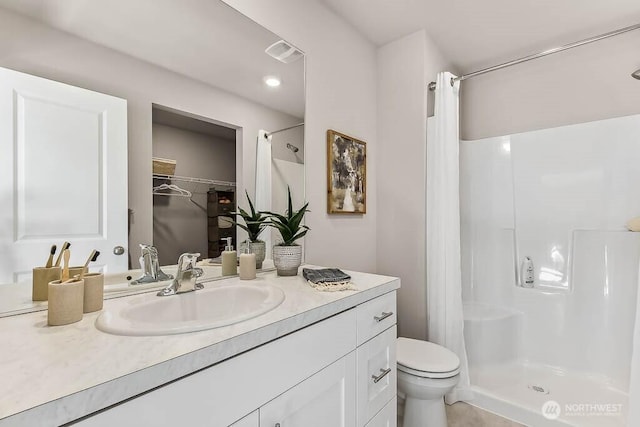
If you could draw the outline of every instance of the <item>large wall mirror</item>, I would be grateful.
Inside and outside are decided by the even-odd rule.
[[[206,274],[212,277],[220,274],[216,261],[224,237],[231,237],[236,247],[247,235],[228,223],[228,212],[238,206],[248,208],[246,194],[254,200],[269,192],[264,208],[284,211],[288,186],[297,205],[304,201],[304,54],[280,38],[219,0],[108,0],[0,0],[0,176],[0,202],[3,206],[0,223],[0,316],[46,308],[46,302],[32,302],[30,269],[45,264],[52,245],[71,241],[71,265],[82,265],[93,248],[102,253],[90,269],[110,274],[105,297],[149,290],[128,286],[140,274],[141,245],[155,245],[160,263],[169,272],[181,252],[200,252],[203,259],[210,259]],[[269,144],[270,158],[257,154],[260,141]],[[269,167],[271,178],[267,184],[255,170]],[[270,230],[263,235],[268,244],[277,238]]]

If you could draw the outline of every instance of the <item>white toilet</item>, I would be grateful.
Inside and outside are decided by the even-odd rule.
[[[460,360],[456,354],[442,346],[425,341],[406,338],[397,338],[397,385],[399,393],[405,396],[403,427],[447,427],[447,422],[444,403],[444,395],[453,389],[459,380]]]

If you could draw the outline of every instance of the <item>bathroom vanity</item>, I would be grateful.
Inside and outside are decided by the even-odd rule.
[[[396,425],[396,295],[399,279],[377,275],[349,272],[359,291],[321,292],[312,289],[301,276],[285,278],[270,272],[261,274],[252,283],[269,285],[281,289],[286,297],[278,307],[257,317],[228,326],[198,332],[158,336],[129,336],[106,334],[93,326],[99,313],[86,315],[81,322],[63,327],[46,327],[46,311],[0,319],[4,350],[0,357],[0,391],[4,397],[0,405],[0,426],[49,426],[66,424],[82,426],[145,425],[161,426],[190,425],[249,427],[268,426],[388,427]],[[153,295],[146,294],[105,301],[105,310],[112,311]],[[205,283],[205,288],[248,283],[235,278]],[[183,298],[184,294],[166,298]]]

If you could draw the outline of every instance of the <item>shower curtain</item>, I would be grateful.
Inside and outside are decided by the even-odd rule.
[[[271,211],[272,192],[271,188],[272,182],[272,153],[271,138],[266,131],[260,130],[258,134],[257,145],[256,163],[255,200],[255,209],[261,211]],[[266,249],[265,258],[271,260],[272,246],[271,231],[267,229],[260,234],[260,239],[264,241]]]
[[[427,200],[426,249],[428,340],[444,346],[457,354],[461,363],[459,383],[453,391],[445,396],[445,401],[449,404],[472,398],[463,332],[463,320],[461,282],[459,186],[459,124],[458,111],[459,81],[451,86],[452,73],[442,72],[437,75],[435,99],[435,137],[427,141]]]

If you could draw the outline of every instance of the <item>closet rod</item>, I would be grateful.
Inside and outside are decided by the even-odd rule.
[[[275,131],[269,132],[266,133],[266,136],[270,136],[276,133],[277,133],[292,129],[302,126],[304,126],[304,122],[292,126],[281,129]]]
[[[640,29],[640,24],[636,24],[631,26],[626,27],[596,36],[561,46],[549,49],[514,60],[490,67],[456,77],[451,79],[451,86],[457,81],[461,81],[480,75],[529,61],[567,50],[584,45],[626,33],[635,30]],[[435,90],[436,86],[436,82],[430,82],[427,88],[431,91]]]
[[[174,181],[194,183],[200,184],[213,185],[232,187],[236,186],[236,182],[221,181],[201,178],[189,177],[171,175],[159,174],[154,173],[153,176],[154,179],[161,179]]]

